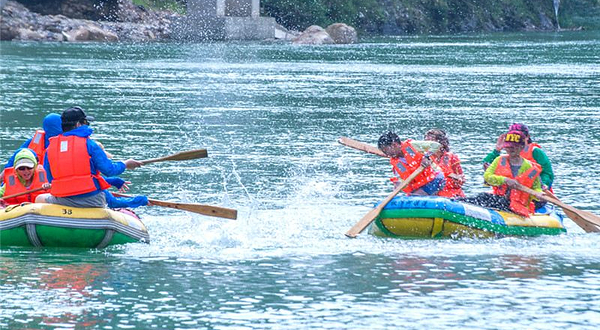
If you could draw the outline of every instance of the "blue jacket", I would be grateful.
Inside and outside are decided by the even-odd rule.
[[[87,150],[89,155],[91,156],[90,163],[91,172],[94,173],[97,171],[107,176],[115,176],[119,175],[125,171],[126,167],[123,162],[114,162],[109,159],[104,151],[97,143],[90,139],[87,139]],[[94,131],[87,125],[83,125],[73,130],[63,133],[63,136],[75,136],[89,138]],[[46,160],[44,164],[44,168],[47,174],[48,182],[52,182],[53,178],[50,167],[50,162],[46,155]],[[98,182],[94,179],[97,190],[89,193],[78,195],[75,197],[82,197],[91,196],[101,192]]]
[[[49,144],[49,138],[62,134],[61,116],[57,114],[51,113],[44,118],[43,123],[43,129],[45,132],[45,148],[47,148]],[[28,138],[20,147],[10,158],[4,168],[11,167],[14,165],[14,159],[17,153],[23,148],[27,148],[31,142],[32,138]]]

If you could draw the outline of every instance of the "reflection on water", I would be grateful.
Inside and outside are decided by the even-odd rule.
[[[406,328],[459,324],[469,327],[496,329],[520,324],[537,328],[548,328],[573,324],[594,325],[600,294],[600,261],[571,263],[568,259],[557,257],[529,257],[518,255],[494,255],[425,257],[413,254],[390,256],[357,253],[333,255],[309,256],[216,262],[154,257],[137,259],[100,255],[93,259],[101,264],[79,263],[65,265],[44,255],[33,257],[39,270],[28,276],[7,272],[7,267],[2,267],[3,291],[14,291],[4,302],[3,320],[10,320],[3,325],[38,324],[53,327],[120,327],[145,328],[244,327],[260,329],[266,327],[340,327],[351,322],[359,327],[389,328],[400,323]],[[70,256],[88,259],[84,251]],[[26,254],[16,252],[8,254],[12,259]],[[7,310],[20,310],[10,316]],[[3,266],[9,258],[3,257]]]
[[[468,181],[466,193],[483,192],[481,160],[493,147],[497,136],[512,122],[525,121],[554,163],[557,195],[566,203],[600,214],[600,183],[590,178],[600,177],[600,101],[599,32],[589,31],[579,33],[492,35],[374,39],[365,44],[328,47],[298,47],[284,44],[228,43],[182,45],[168,44],[136,45],[2,43],[0,94],[0,159],[7,159],[13,149],[30,136],[46,114],[79,103],[98,119],[93,124],[95,135],[116,158],[150,159],[193,148],[208,148],[209,158],[188,162],[158,162],[123,175],[133,183],[131,192],[159,199],[220,205],[239,209],[239,221],[225,221],[158,207],[139,209],[152,237],[151,244],[134,244],[97,251],[57,249],[3,249],[0,258],[0,328],[202,329],[397,328],[553,329],[559,327],[596,329],[600,324],[600,235],[584,234],[572,221],[565,221],[569,233],[560,237],[511,238],[487,240],[409,241],[382,239],[364,235],[352,241],[342,235],[390,191],[389,165],[383,159],[343,147],[335,142],[342,135],[374,144],[380,133],[391,128],[405,137],[420,138],[430,127],[443,127],[450,133],[452,149],[461,156]]]

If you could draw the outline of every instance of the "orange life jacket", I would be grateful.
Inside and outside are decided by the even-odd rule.
[[[535,148],[539,148],[542,149],[540,145],[536,143],[532,143],[525,146],[525,148],[521,151],[520,155],[531,162],[537,164],[536,160],[533,157],[533,152]],[[550,186],[549,191],[553,193],[553,188],[551,187]]]
[[[4,182],[6,186],[5,189],[4,196],[7,196],[41,188],[43,184],[47,182],[47,178],[46,173],[42,166],[38,165],[34,170],[33,179],[32,183],[29,187],[25,187],[18,178],[14,168],[12,167],[5,168],[4,173]],[[34,202],[36,197],[45,192],[41,190],[38,191],[11,198],[5,199],[6,203],[11,205],[16,204],[20,204],[26,202]]]
[[[393,168],[393,172],[403,180],[406,180],[413,172],[419,168],[422,159],[424,155],[416,150],[410,143],[410,139],[401,143],[401,149],[403,152],[406,163],[402,162],[400,158],[391,158],[390,162]],[[432,168],[428,166],[417,176],[412,181],[403,191],[406,193],[410,193],[417,190],[421,187],[434,180],[436,174]],[[398,181],[397,176],[390,179],[394,183]]]
[[[45,151],[45,131],[41,130],[37,130],[27,147],[35,152],[38,158],[38,164],[43,166]]]
[[[496,175],[502,176],[514,179],[523,185],[529,188],[532,188],[534,181],[541,174],[541,169],[537,163],[532,162],[532,167],[526,171],[514,177],[513,177],[509,162],[509,156],[504,154],[501,158],[495,172]],[[511,189],[509,198],[510,202],[510,209],[514,212],[520,215],[527,216],[534,213],[534,203],[531,202],[529,194],[516,189]],[[493,190],[494,194],[499,195],[506,195],[509,187],[505,184],[497,187],[494,185]]]
[[[66,136],[60,135],[51,138],[47,151],[48,160],[50,163],[50,168],[53,178],[51,190],[51,195],[59,197],[65,197],[74,196],[99,190],[94,183],[94,179],[98,181],[101,190],[107,189],[111,186],[101,177],[99,170],[95,173],[91,173],[90,156],[87,150],[87,138],[75,136]]]
[[[452,167],[452,159],[454,158],[452,152],[446,152],[438,159],[432,158],[436,165],[441,169],[443,173],[446,178],[446,183],[443,189],[437,193],[439,196],[448,197],[454,197],[458,196],[463,197],[465,196],[460,184],[450,177],[451,174],[457,174]]]
[[[535,143],[530,143],[524,147],[520,154],[521,156],[522,157],[530,161],[531,162],[536,162],[533,157],[533,152],[535,148],[541,148],[541,146],[539,144]]]

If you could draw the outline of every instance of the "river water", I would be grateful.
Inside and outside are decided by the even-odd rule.
[[[336,141],[341,135],[374,144],[381,133],[392,129],[405,138],[421,138],[426,130],[436,127],[448,130],[452,149],[461,157],[468,180],[466,194],[483,192],[481,160],[494,146],[495,140],[512,122],[527,122],[535,141],[542,145],[554,163],[556,194],[566,203],[600,215],[600,32],[580,32],[382,38],[355,45],[309,47],[266,43],[157,44],[82,44],[0,43],[0,159],[4,162],[18,145],[31,136],[45,115],[78,104],[96,117],[95,136],[117,158],[150,159],[193,148],[208,148],[210,157],[196,161],[155,163],[122,175],[133,182],[131,192],[158,199],[218,205],[239,209],[238,221],[222,220],[155,206],[137,209],[149,229],[151,242],[94,250],[3,248],[0,255],[0,329],[299,329],[303,328],[508,329],[597,329],[600,325],[600,235],[583,233],[571,220],[564,220],[569,233],[558,237],[446,240],[387,240],[363,234],[353,241],[342,235],[391,190],[386,160],[341,146]]]

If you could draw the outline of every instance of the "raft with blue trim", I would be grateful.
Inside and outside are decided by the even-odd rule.
[[[454,201],[443,197],[419,196],[397,196],[389,202],[369,228],[369,233],[380,237],[409,238],[483,238],[513,236],[526,236],[557,235],[566,233],[562,217],[553,206],[548,204],[533,215],[526,218],[513,213],[488,209],[471,204]]]
[[[149,242],[149,235],[146,227],[135,213],[127,209],[115,210],[103,208],[76,208],[53,204],[37,203],[24,203],[20,205],[12,205],[4,209],[0,209],[0,247],[16,246],[27,247],[65,247],[88,248],[103,248],[110,245],[122,244],[136,242]]]

